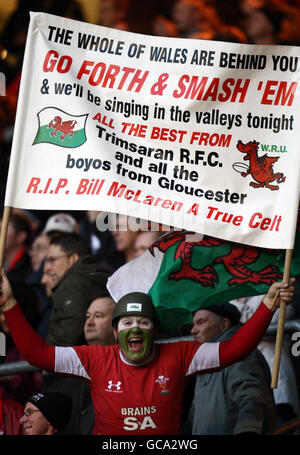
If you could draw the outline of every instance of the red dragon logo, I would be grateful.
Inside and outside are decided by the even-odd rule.
[[[56,136],[57,138],[57,132],[61,132],[62,134],[60,137],[61,140],[64,140],[67,135],[68,135],[69,133],[70,137],[74,134],[73,128],[74,130],[75,125],[77,122],[73,120],[67,121],[63,121],[62,123],[62,119],[60,116],[56,116],[49,124],[48,127],[53,129],[55,130],[51,132],[51,136]]]
[[[174,255],[174,261],[181,259],[181,269],[175,272],[169,274],[169,280],[176,280],[186,279],[198,282],[205,287],[213,287],[219,281],[217,273],[213,265],[215,264],[222,263],[232,277],[228,282],[228,286],[237,285],[241,285],[250,282],[256,284],[263,283],[269,285],[283,276],[276,266],[270,265],[259,271],[253,271],[248,266],[254,263],[258,258],[260,253],[257,248],[247,245],[230,243],[223,240],[210,237],[206,237],[202,240],[197,242],[187,242],[185,239],[186,235],[194,234],[190,232],[184,231],[181,233],[173,232],[153,244],[150,248],[150,251],[153,256],[153,250],[156,246],[160,251],[164,252],[173,245],[179,242]],[[192,256],[194,248],[201,247],[210,247],[219,246],[225,243],[230,245],[231,249],[229,253],[215,259],[212,265],[208,265],[201,269],[195,269],[191,264]]]
[[[276,181],[280,183],[284,182],[286,178],[283,173],[274,173],[273,169],[273,165],[280,157],[270,157],[266,154],[260,157],[259,158],[257,153],[259,142],[254,141],[243,144],[240,139],[237,144],[237,148],[240,152],[245,153],[244,160],[249,160],[249,167],[246,172],[241,172],[241,174],[244,178],[250,174],[256,182],[250,182],[250,186],[257,188],[265,187],[271,190],[278,190],[280,186],[276,185],[272,185],[269,183]]]

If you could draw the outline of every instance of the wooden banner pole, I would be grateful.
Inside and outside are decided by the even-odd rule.
[[[284,333],[284,328],[286,308],[286,303],[282,301],[280,303],[279,316],[277,330],[275,350],[273,369],[272,375],[271,388],[277,388],[278,382],[279,370],[281,353]],[[292,260],[293,250],[289,249],[286,252],[284,267],[284,271],[283,280],[284,283],[289,283],[290,277],[291,264]]]
[[[2,270],[4,261],[4,252],[6,239],[8,226],[9,218],[10,218],[11,208],[10,206],[5,206],[4,208],[2,222],[0,237],[0,271]]]

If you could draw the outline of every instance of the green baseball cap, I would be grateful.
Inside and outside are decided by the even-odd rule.
[[[159,323],[159,319],[152,301],[151,297],[147,294],[140,292],[133,292],[123,296],[117,303],[113,312],[112,325],[115,325],[118,319],[125,316],[142,316],[147,317],[153,320],[157,324]]]

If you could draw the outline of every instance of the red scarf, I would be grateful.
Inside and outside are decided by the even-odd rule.
[[[9,265],[7,270],[8,272],[12,270],[20,259],[21,259],[26,250],[26,246],[23,245],[18,251],[13,259]]]

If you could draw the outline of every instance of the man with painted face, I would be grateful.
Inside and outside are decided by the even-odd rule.
[[[121,298],[116,307],[113,316],[113,330],[115,338],[119,343],[120,347],[120,356],[126,363],[130,363],[135,365],[148,364],[153,357],[154,352],[153,348],[153,344],[158,324],[159,323],[156,311],[149,296],[139,292],[128,294]]]
[[[256,312],[229,340],[218,343],[202,343],[191,341],[157,344],[154,340],[158,325],[158,317],[149,295],[136,292],[125,295],[116,305],[113,316],[114,335],[120,344],[108,346],[95,345],[66,347],[58,346],[48,346],[37,334],[27,322],[14,298],[8,281],[3,271],[2,278],[0,305],[16,345],[28,362],[43,369],[57,373],[80,376],[86,379],[89,383],[95,414],[94,434],[103,434],[172,435],[180,433],[181,418],[184,390],[188,377],[193,374],[219,370],[246,357],[256,346],[261,339],[272,318],[273,312],[279,305],[280,298],[290,304],[294,293],[293,278],[289,284],[273,283]],[[279,297],[272,303],[278,289]]]

